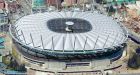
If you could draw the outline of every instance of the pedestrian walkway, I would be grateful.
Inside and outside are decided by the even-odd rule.
[[[35,75],[56,75],[52,73],[50,73],[42,72],[38,71],[36,71]]]
[[[131,33],[128,37],[133,41],[138,44],[140,44],[140,38],[138,36],[134,35]]]

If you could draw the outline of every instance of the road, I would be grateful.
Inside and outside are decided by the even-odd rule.
[[[132,73],[134,74],[130,73],[132,74],[116,74],[119,75],[140,75],[140,73]]]
[[[140,44],[140,38],[136,35],[132,33],[131,32],[128,36],[131,40],[138,44]]]
[[[138,44],[140,44],[140,34],[138,34],[131,30],[127,28],[126,27],[126,31],[128,31],[128,38],[129,38],[133,41]]]

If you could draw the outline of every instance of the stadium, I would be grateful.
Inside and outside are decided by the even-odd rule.
[[[96,12],[84,11],[86,12],[78,11],[74,11],[76,12],[70,11],[53,11],[55,12],[50,12],[40,13],[28,15],[23,17],[18,20],[17,21],[15,25],[11,25],[10,30],[11,35],[16,46],[22,51],[29,55],[34,55],[32,56],[48,59],[59,59],[63,60],[82,59],[89,59],[112,58],[120,57],[122,54],[122,52],[126,45],[125,44],[127,40],[127,32],[123,26],[118,22],[114,19],[105,15],[95,11]]]

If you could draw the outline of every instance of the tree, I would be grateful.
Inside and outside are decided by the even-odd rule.
[[[136,52],[136,57],[137,63],[140,67],[140,48],[138,47],[135,52]]]
[[[139,67],[138,62],[137,64],[136,54],[134,54],[134,56],[128,60],[128,67],[136,69],[140,68]]]
[[[16,60],[11,58],[11,60],[9,66],[10,67],[16,70],[19,65]]]

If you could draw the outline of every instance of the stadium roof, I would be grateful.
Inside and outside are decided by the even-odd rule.
[[[118,46],[123,43],[127,40],[127,35],[124,30],[119,23],[112,19],[112,18],[105,15],[94,12],[95,13],[87,12],[66,12],[62,11],[60,12],[50,12],[34,14],[26,16],[22,18],[18,21],[17,22],[15,26],[18,33],[17,34],[22,43],[25,44],[30,47],[34,47],[42,49],[67,51],[80,50],[91,50],[109,48],[114,46]],[[62,27],[67,27],[64,23],[66,22],[73,22],[73,27],[77,25],[83,24],[81,28],[81,26],[75,27],[75,31],[77,28],[82,29],[82,28],[86,30],[85,26],[89,30],[82,32],[64,32],[64,28]],[[75,24],[75,21],[72,21],[75,19],[77,19],[77,21],[82,20],[87,22],[80,22],[79,24]],[[49,28],[56,29],[63,29],[63,32],[55,31],[54,31]],[[51,21],[52,25],[51,27],[51,24],[48,26],[49,23],[47,22]],[[59,25],[60,23],[60,28],[58,25],[57,27],[57,23]],[[61,27],[61,23],[63,24]],[[73,19],[71,20],[68,19]],[[56,21],[52,21],[53,20],[54,20]],[[86,26],[87,25],[88,25],[90,26]]]

